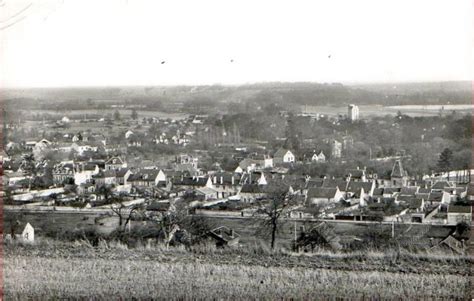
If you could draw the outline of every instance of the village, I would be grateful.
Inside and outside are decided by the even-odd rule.
[[[130,116],[120,116],[118,109],[108,118],[67,117],[24,123],[20,120],[5,123],[4,127],[14,133],[23,133],[6,142],[2,160],[4,183],[3,195],[5,212],[43,212],[96,213],[102,216],[120,218],[118,229],[127,221],[129,230],[134,221],[144,220],[152,215],[159,219],[176,209],[176,203],[186,209],[186,214],[211,218],[215,220],[216,229],[226,228],[231,241],[239,235],[237,230],[226,224],[226,219],[239,219],[243,228],[251,219],[273,217],[264,210],[271,205],[281,211],[281,221],[297,221],[301,224],[307,221],[338,223],[369,223],[436,226],[457,229],[463,224],[470,225],[474,187],[470,186],[471,170],[457,170],[428,174],[421,177],[410,175],[404,165],[406,157],[402,152],[374,161],[392,165],[388,173],[378,174],[364,166],[346,167],[348,149],[354,144],[352,136],[344,136],[339,140],[326,138],[323,146],[303,147],[291,142],[296,134],[292,115],[285,112],[278,113],[286,122],[286,138],[278,139],[281,144],[273,149],[269,143],[245,142],[235,124],[229,129],[217,129],[209,123],[208,115],[191,115],[181,119],[140,118],[133,107]],[[451,230],[436,238],[438,243],[446,243],[451,248],[462,253],[466,236]],[[331,120],[333,124],[343,122],[355,123],[360,122],[358,106],[349,104],[347,115]],[[340,167],[335,174],[312,175],[304,172],[306,165],[315,168],[328,165]],[[27,240],[34,240],[34,225],[28,224]],[[275,196],[283,192],[287,201],[276,204]],[[311,121],[322,117],[318,115],[298,114]],[[360,240],[357,236],[338,233],[341,238],[351,237],[352,241]],[[104,222],[97,222],[95,226],[99,228]],[[213,149],[220,155],[210,155]],[[44,129],[40,135],[38,128]]]

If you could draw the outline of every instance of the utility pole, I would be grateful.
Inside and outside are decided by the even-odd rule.
[[[295,251],[297,251],[297,240],[296,225],[296,220],[294,223],[294,235],[295,247]]]
[[[394,228],[394,221],[392,221],[392,238],[394,238],[395,231],[394,230],[395,226]]]

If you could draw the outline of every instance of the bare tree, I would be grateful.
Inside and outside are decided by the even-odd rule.
[[[287,191],[277,190],[269,193],[264,205],[256,211],[256,215],[259,219],[263,216],[262,226],[261,230],[269,232],[271,239],[271,249],[273,250],[275,246],[276,235],[281,225],[281,219],[285,216],[288,211],[289,207],[293,204],[294,201]]]
[[[133,215],[139,211],[144,209],[143,206],[139,205],[133,205],[129,207],[124,205],[123,202],[124,200],[120,198],[115,198],[113,203],[112,203],[110,207],[113,213],[118,216],[119,222],[118,229],[121,231],[125,230],[131,219]]]

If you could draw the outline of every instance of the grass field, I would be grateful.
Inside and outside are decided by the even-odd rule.
[[[44,241],[31,245],[7,244],[5,250],[4,270],[5,278],[5,297],[9,300],[40,299],[68,299],[73,298],[92,299],[128,299],[132,297],[139,299],[217,299],[221,300],[276,299],[332,299],[336,298],[361,299],[365,298],[384,299],[465,299],[469,291],[468,273],[471,261],[468,257],[429,254],[421,255],[368,252],[370,253],[336,254],[320,252],[310,256],[278,253],[270,254],[256,249],[230,250],[201,249],[193,251],[176,248],[166,250],[159,246],[150,245],[131,250],[120,244],[103,243],[95,249],[84,243],[63,243],[51,241]]]

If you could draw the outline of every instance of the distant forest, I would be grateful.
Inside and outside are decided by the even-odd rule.
[[[7,106],[14,103],[14,108],[29,109],[56,109],[60,107],[65,110],[88,109],[100,109],[115,104],[135,105],[139,104],[149,109],[162,110],[175,110],[182,107],[192,110],[210,106],[215,108],[222,104],[226,109],[229,103],[250,103],[254,105],[283,104],[287,106],[296,105],[319,105],[344,106],[350,103],[361,105],[396,105],[417,104],[421,105],[454,104],[471,104],[471,82],[382,84],[355,85],[306,83],[282,83],[276,82],[233,86],[216,85],[204,86],[176,86],[88,88],[48,88],[12,89],[3,91],[4,102]],[[172,104],[186,104],[182,106],[169,106]]]

